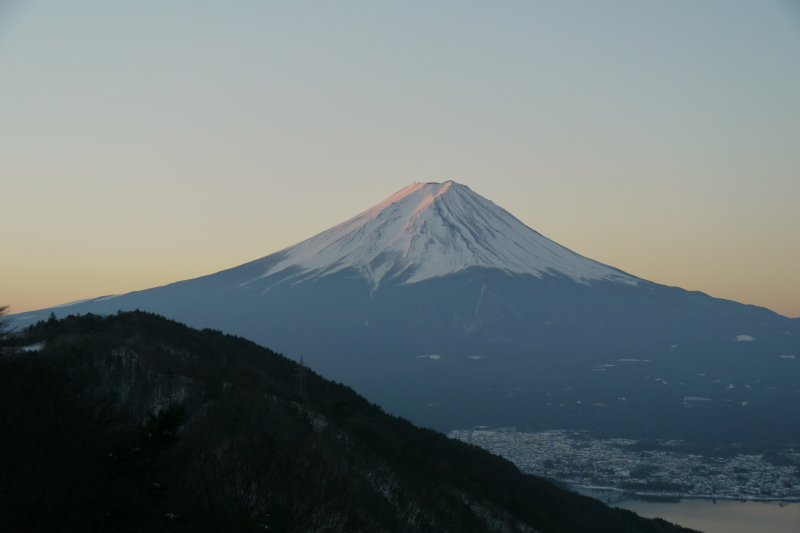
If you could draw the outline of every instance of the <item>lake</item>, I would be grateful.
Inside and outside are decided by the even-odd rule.
[[[648,502],[639,500],[627,500],[612,506],[633,511],[642,516],[650,518],[659,517],[671,522],[707,533],[800,533],[800,503],[791,503],[781,506],[776,502],[765,502],[716,500],[716,504],[706,500],[690,500],[684,499],[677,503]]]
[[[708,533],[800,533],[800,503],[787,503],[782,506],[779,502],[763,502],[728,500],[721,500],[685,499],[672,503],[628,499],[610,506],[630,510],[644,517],[652,518],[659,517],[673,523]],[[572,489],[582,494],[601,499],[610,495],[619,495],[616,491],[572,486]]]

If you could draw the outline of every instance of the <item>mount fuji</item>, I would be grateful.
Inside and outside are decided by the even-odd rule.
[[[295,357],[302,354],[313,370],[348,384],[389,411],[442,430],[475,425],[514,425],[527,428],[572,427],[618,435],[744,441],[755,431],[767,431],[780,442],[800,439],[800,427],[776,422],[800,408],[800,356],[800,322],[771,311],[647,281],[575,253],[532,230],[502,208],[463,185],[450,181],[442,183],[413,183],[368,210],[316,236],[252,262],[203,277],[118,296],[109,296],[14,316],[19,327],[48,317],[138,309],[154,312],[196,327],[207,327],[239,335]]]

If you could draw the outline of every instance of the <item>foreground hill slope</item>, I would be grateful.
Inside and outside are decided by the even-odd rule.
[[[0,530],[166,531],[441,531],[640,532],[667,533],[689,531],[662,521],[647,520],[562,489],[542,479],[522,474],[508,461],[386,413],[344,385],[332,382],[313,372],[304,372],[305,389],[298,387],[299,364],[249,341],[210,330],[199,331],[152,314],[136,312],[101,317],[88,315],[38,323],[16,336],[12,343],[30,348],[0,359]]]
[[[241,336],[297,358],[302,354],[312,367],[329,377],[346,383],[389,411],[442,431],[479,425],[515,425],[520,428],[569,428],[598,430],[614,436],[740,442],[767,435],[780,447],[800,440],[800,425],[785,424],[786,417],[800,409],[800,322],[763,309],[650,282],[585,257],[546,238],[497,205],[461,184],[449,183],[413,183],[368,210],[316,236],[252,262],[211,275],[146,290],[15,316],[20,328],[50,315],[114,313],[118,310],[148,310],[199,328],[208,327]],[[704,398],[703,403],[686,404],[686,398]]]

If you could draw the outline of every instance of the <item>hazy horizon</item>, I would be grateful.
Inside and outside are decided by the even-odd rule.
[[[0,3],[0,167],[4,193],[0,303],[19,313],[82,299],[139,290],[209,274],[268,255],[343,222],[415,181],[458,181],[500,206],[540,233],[577,253],[648,280],[768,308],[787,316],[800,316],[800,109],[800,10],[795,2],[545,3],[509,2],[497,5],[444,2],[303,4],[140,2],[66,4],[34,1]]]

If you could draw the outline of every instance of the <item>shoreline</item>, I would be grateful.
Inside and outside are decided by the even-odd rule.
[[[661,492],[651,492],[631,491],[615,487],[599,486],[589,486],[572,483],[568,481],[559,481],[572,489],[598,490],[631,495],[628,499],[651,498],[657,499],[660,498],[674,500],[721,500],[747,502],[747,501],[764,503],[775,502],[800,503],[800,496],[776,497],[761,497],[743,496],[694,494]]]

